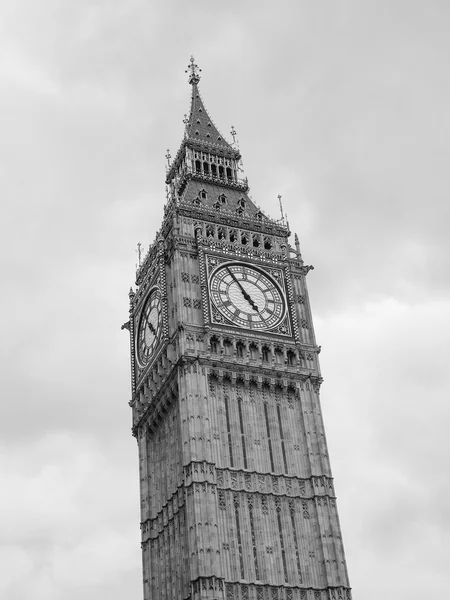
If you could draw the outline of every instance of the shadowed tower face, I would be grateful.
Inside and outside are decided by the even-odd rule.
[[[249,197],[247,180],[242,175],[239,149],[225,140],[212,121],[198,92],[199,71],[192,58],[188,74],[192,93],[190,114],[185,119],[184,139],[167,172],[168,197],[161,227],[137,271],[136,291],[130,291],[130,329],[131,350],[133,430],[139,449],[144,600],[349,600],[351,596],[319,399],[321,378],[305,277],[311,268],[303,263],[296,235],[294,248],[289,243],[290,232],[284,219],[274,220],[262,213]]]

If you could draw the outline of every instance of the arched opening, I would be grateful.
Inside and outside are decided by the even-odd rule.
[[[213,177],[217,177],[217,166],[215,164],[211,164],[211,173]]]
[[[260,245],[260,239],[258,235],[256,234],[254,234],[252,239],[253,243],[253,247],[259,247]]]
[[[210,347],[211,353],[216,353],[218,352],[219,342],[217,337],[213,336],[210,341]]]
[[[219,177],[223,179],[224,177],[224,170],[223,166],[219,165]]]
[[[251,361],[252,360],[257,360],[258,358],[258,347],[256,343],[252,342],[251,342],[249,346],[249,352]]]
[[[232,172],[230,167],[227,167],[226,170],[227,179],[231,180],[232,178]]]
[[[233,355],[232,354],[233,346],[232,348],[232,343],[230,339],[225,339],[223,343],[224,353],[224,355],[229,356]]]
[[[201,164],[199,160],[196,160],[195,163],[195,168],[197,173],[201,173]]]
[[[237,239],[237,234],[236,230],[231,230],[229,234],[229,238],[232,243],[236,241]]]
[[[243,233],[241,237],[241,244],[246,245],[248,244],[248,237],[246,233]]]
[[[209,175],[209,164],[206,162],[204,162],[203,165],[203,170],[204,174]]]
[[[272,242],[270,238],[269,237],[265,237],[264,240],[264,247],[266,250],[270,250],[272,247]]]
[[[219,227],[218,232],[218,238],[221,239],[226,239],[226,231],[225,227]]]
[[[207,192],[205,190],[201,190],[200,193],[200,198],[205,199],[207,198]]]
[[[265,362],[269,362],[270,350],[268,346],[263,346],[262,349],[262,361]]]
[[[215,232],[214,227],[213,225],[208,225],[206,229],[206,233],[207,237],[213,237],[215,236]]]
[[[296,355],[292,350],[288,350],[287,353],[287,365],[292,367],[296,366],[297,362]]]
[[[274,352],[275,356],[275,360],[276,364],[282,364],[283,362],[283,353],[281,349],[281,348],[276,347]]]
[[[239,358],[243,358],[244,356],[245,345],[242,341],[238,341],[236,344],[236,356]]]

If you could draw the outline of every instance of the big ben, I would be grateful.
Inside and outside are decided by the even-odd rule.
[[[188,69],[192,96],[182,143],[167,172],[168,195],[162,225],[137,271],[135,290],[130,290],[130,331],[132,387],[132,432],[138,441],[144,600],[351,600],[351,595],[319,398],[322,380],[306,282],[311,267],[303,263],[297,236],[292,247],[287,221],[269,218],[251,201],[247,179],[242,176],[240,151],[234,143],[227,142],[209,116],[199,92],[199,70],[192,59]]]

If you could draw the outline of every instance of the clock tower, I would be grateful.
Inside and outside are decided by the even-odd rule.
[[[193,98],[181,145],[167,172],[168,195],[163,222],[152,245],[137,270],[136,291],[130,290],[130,321],[132,389],[132,431],[138,442],[139,462],[144,600],[351,600],[351,595],[319,398],[321,378],[306,281],[310,268],[302,260],[297,235],[294,247],[289,244],[290,231],[286,221],[269,219],[250,199],[248,182],[242,175],[239,149],[225,140],[208,115],[198,89],[199,71],[192,58],[188,73]]]

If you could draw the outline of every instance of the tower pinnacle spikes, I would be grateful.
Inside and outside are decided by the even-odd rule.
[[[188,80],[191,85],[198,84],[199,80],[200,82],[200,77],[199,72],[201,72],[201,70],[195,62],[195,60],[193,56],[191,56],[190,61],[190,65],[189,63],[187,70],[184,72],[188,73],[189,71],[189,78]]]

